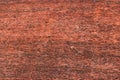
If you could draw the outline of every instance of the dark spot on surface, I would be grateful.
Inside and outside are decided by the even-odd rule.
[[[98,80],[105,80],[103,78],[99,78]]]
[[[87,67],[85,67],[80,70],[76,70],[77,75],[78,74],[82,74],[89,73],[91,72],[91,68]]]
[[[94,55],[93,56],[94,53],[93,52],[88,50],[84,50],[82,55],[86,58],[87,58],[91,59]]]

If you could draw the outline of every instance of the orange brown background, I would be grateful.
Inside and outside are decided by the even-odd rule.
[[[120,0],[0,0],[0,80],[120,80]]]

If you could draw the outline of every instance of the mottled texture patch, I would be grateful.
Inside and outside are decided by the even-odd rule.
[[[120,80],[120,22],[120,0],[0,0],[0,80]]]

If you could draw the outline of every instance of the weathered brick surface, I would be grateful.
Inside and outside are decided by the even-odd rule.
[[[0,80],[120,80],[120,22],[120,0],[0,0]]]

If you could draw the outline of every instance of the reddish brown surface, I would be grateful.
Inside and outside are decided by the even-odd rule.
[[[120,0],[0,0],[0,80],[120,80]]]

